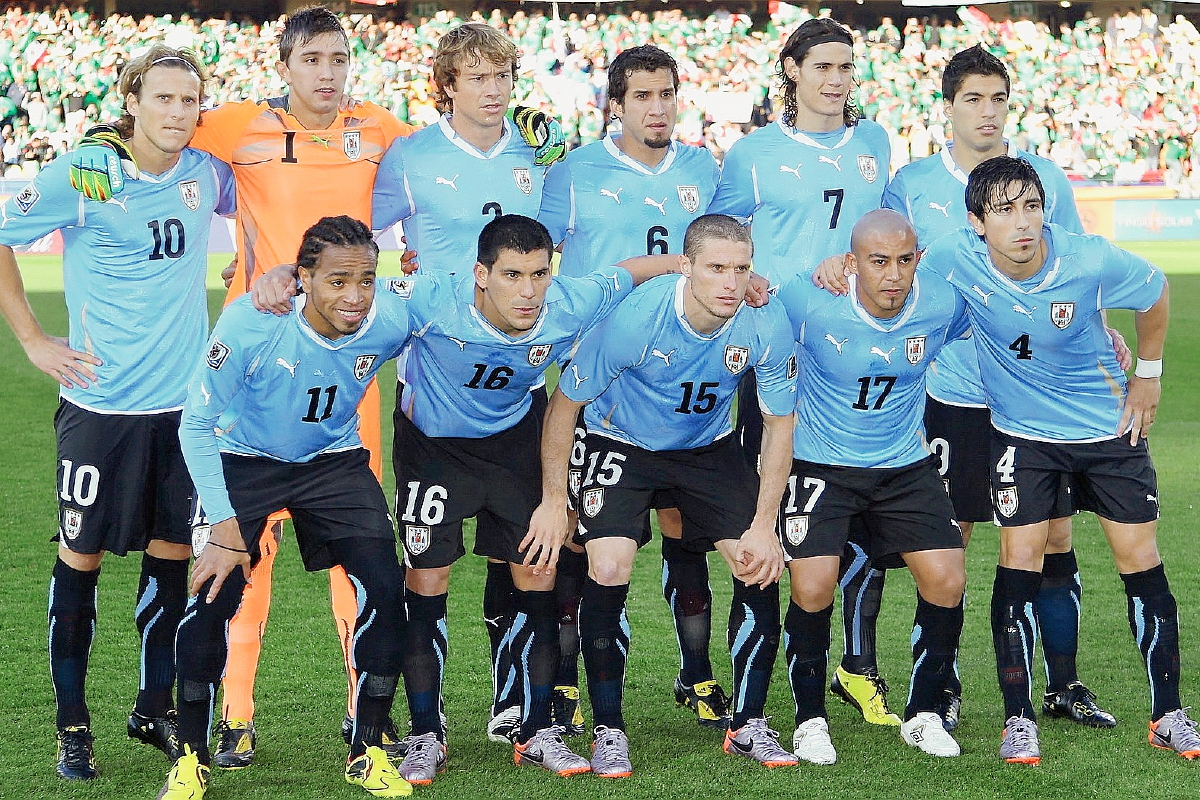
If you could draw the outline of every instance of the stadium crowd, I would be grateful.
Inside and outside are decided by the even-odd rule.
[[[1042,21],[991,20],[976,9],[963,9],[957,18],[909,18],[902,29],[886,16],[876,28],[856,30],[858,97],[867,117],[883,123],[893,138],[893,170],[940,149],[947,133],[936,77],[953,52],[980,40],[1010,64],[1017,77],[1008,128],[1019,146],[1050,158],[1074,176],[1131,182],[1161,176],[1169,185],[1189,184],[1200,163],[1194,140],[1200,108],[1200,32],[1183,14],[1163,21],[1148,9],[1083,20],[1055,31]],[[592,141],[602,136],[606,66],[622,48],[651,42],[671,52],[680,63],[683,80],[678,135],[685,142],[708,145],[719,157],[741,136],[773,117],[774,50],[810,13],[782,2],[769,21],[720,10],[703,19],[675,10],[621,14],[572,13],[564,20],[537,13],[491,11],[486,21],[508,32],[525,54],[517,87],[518,100],[550,109],[560,116],[572,145]],[[32,10],[10,5],[0,37],[0,106],[5,169],[47,162],[92,121],[116,119],[120,101],[112,91],[120,66],[156,37],[198,50],[217,77],[211,90],[213,102],[282,93],[283,84],[273,70],[249,67],[270,58],[276,24],[227,19],[112,16],[104,20],[63,5]],[[430,61],[440,35],[462,21],[445,10],[417,24],[375,15],[352,16],[355,68],[349,89],[353,95],[376,98],[401,119],[421,127],[437,119]]]

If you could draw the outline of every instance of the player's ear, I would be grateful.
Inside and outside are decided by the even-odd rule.
[[[783,70],[786,77],[794,82],[798,82],[800,68],[793,56],[787,56],[783,62]]]
[[[968,212],[968,222],[975,232],[979,237],[984,237],[984,230],[983,221],[972,212]]]
[[[136,118],[139,107],[139,101],[136,93],[130,92],[126,95],[125,102],[125,108],[131,117]]]
[[[679,257],[679,273],[690,278],[692,273],[692,261],[685,255],[681,254]]]
[[[304,294],[311,295],[313,288],[315,268],[307,267],[298,267],[296,273]]]
[[[844,268],[847,273],[857,275],[858,273],[858,267],[857,260],[853,252],[849,252],[845,254],[844,261]]]
[[[489,268],[481,262],[477,261],[473,269],[477,288],[486,291],[490,272]]]

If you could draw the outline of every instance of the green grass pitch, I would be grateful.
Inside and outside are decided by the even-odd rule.
[[[829,707],[838,765],[769,771],[719,752],[719,734],[699,727],[673,703],[670,686],[679,662],[670,618],[660,593],[658,543],[647,546],[638,559],[628,609],[634,635],[625,694],[635,773],[631,779],[604,783],[587,776],[564,780],[533,769],[515,769],[508,749],[488,742],[483,733],[490,691],[486,636],[480,619],[483,561],[469,555],[454,568],[450,606],[451,649],[445,692],[449,720],[450,770],[415,796],[518,798],[896,797],[1019,798],[1032,797],[1200,797],[1200,767],[1146,745],[1148,698],[1145,673],[1127,626],[1123,591],[1095,519],[1085,514],[1076,519],[1076,542],[1085,588],[1080,664],[1082,676],[1121,722],[1114,731],[1094,731],[1047,719],[1042,728],[1043,762],[1036,768],[1007,765],[997,759],[1002,713],[988,626],[988,600],[997,550],[994,528],[979,525],[968,555],[969,592],[960,664],[965,691],[958,760],[935,760],[905,747],[896,730],[869,727],[831,697]],[[46,655],[46,592],[54,556],[55,450],[51,422],[57,394],[51,381],[31,367],[6,326],[0,334],[0,404],[8,421],[0,444],[0,684],[0,798],[150,798],[160,787],[169,764],[159,753],[125,738],[124,723],[136,693],[138,641],[131,617],[140,559],[106,558],[100,583],[98,632],[91,659],[89,694],[102,778],[89,785],[64,784],[54,776],[54,701]],[[346,688],[323,574],[304,574],[289,534],[277,562],[273,606],[258,679],[258,761],[247,771],[214,774],[209,798],[364,798],[340,776],[346,752],[339,735]],[[1171,274],[1172,313],[1162,403],[1151,441],[1159,473],[1163,517],[1158,538],[1181,610],[1184,702],[1200,699],[1200,552],[1192,545],[1200,522],[1200,401],[1200,264],[1194,242],[1137,246]],[[883,671],[893,687],[893,708],[902,707],[908,681],[914,588],[906,572],[892,572],[888,580],[878,638]],[[34,308],[49,332],[66,333],[59,261],[43,257],[21,259]],[[729,687],[729,668],[723,633],[730,592],[721,561],[710,559],[715,595],[713,657],[718,677]],[[791,740],[792,704],[784,671],[777,668],[767,709],[785,744]],[[1132,338],[1132,315],[1115,312],[1112,319]],[[388,407],[393,370],[380,374]],[[390,412],[384,408],[385,448],[390,444]],[[214,277],[228,258],[212,257]],[[835,627],[832,652],[839,653],[841,634]],[[400,700],[395,713],[402,726],[406,713]],[[216,311],[222,295],[214,290],[209,296]]]

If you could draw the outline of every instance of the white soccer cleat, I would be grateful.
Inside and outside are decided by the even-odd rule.
[[[902,723],[900,730],[903,740],[908,744],[930,755],[940,757],[957,757],[961,754],[960,744],[945,730],[942,719],[935,711],[918,712],[914,717]]]
[[[796,757],[800,760],[819,765],[831,765],[837,762],[837,754],[831,740],[827,720],[821,717],[815,717],[801,723],[796,729],[793,736],[793,750]]]

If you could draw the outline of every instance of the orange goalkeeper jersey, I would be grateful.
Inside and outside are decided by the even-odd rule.
[[[325,130],[308,130],[287,111],[286,97],[268,100],[231,102],[205,112],[190,146],[203,150],[233,167],[237,192],[237,270],[227,295],[226,304],[247,292],[253,281],[280,263],[294,263],[304,232],[322,217],[346,214],[370,225],[372,189],[379,162],[393,140],[414,130],[379,105],[345,98],[333,123]]]

